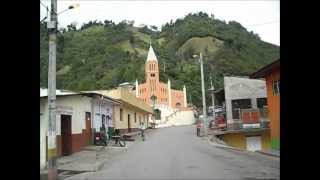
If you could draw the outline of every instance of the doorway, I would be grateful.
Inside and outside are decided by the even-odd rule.
[[[61,152],[62,156],[70,155],[72,152],[72,138],[71,121],[71,115],[61,115]]]
[[[128,132],[131,132],[131,127],[130,118],[130,114],[128,114]]]

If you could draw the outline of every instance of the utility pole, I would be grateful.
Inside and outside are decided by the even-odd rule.
[[[57,15],[57,0],[51,0],[51,5],[50,20],[47,25],[49,33],[49,54],[48,77],[48,98],[49,114],[48,121],[49,119],[48,128],[48,149],[47,153],[48,157],[48,180],[57,180],[57,168],[56,159],[57,155],[56,144],[56,92],[56,47]]]
[[[200,61],[201,71],[201,75],[202,91],[202,99],[203,109],[203,113],[204,129],[204,133],[206,137],[207,133],[207,130],[206,127],[207,129],[206,125],[207,127],[206,123],[207,125],[206,121],[207,117],[206,108],[205,93],[204,77],[203,66],[203,61],[202,54],[200,51]]]
[[[212,78],[210,76],[211,82],[211,89],[210,89],[212,93],[212,100],[213,112],[214,110],[214,105],[215,107],[214,100],[214,87],[212,82]]]

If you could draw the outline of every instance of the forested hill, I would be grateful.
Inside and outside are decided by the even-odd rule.
[[[123,82],[133,82],[136,78],[140,82],[144,82],[144,66],[150,42],[158,58],[160,69],[160,78],[164,83],[170,78],[174,89],[181,89],[186,84],[188,95],[187,99],[196,105],[201,105],[200,67],[198,61],[192,57],[201,51],[204,55],[204,63],[205,77],[208,88],[210,83],[209,77],[211,74],[216,89],[221,88],[224,75],[246,76],[279,57],[280,47],[262,41],[257,34],[248,31],[239,23],[232,21],[227,23],[201,12],[194,14],[189,14],[183,18],[169,22],[162,26],[160,31],[156,26],[133,27],[133,21],[124,21],[117,24],[108,20],[102,22],[92,21],[83,25],[78,29],[72,24],[65,29],[59,30],[57,52],[57,88],[61,89],[78,90],[107,89],[112,88]],[[45,24],[40,24],[40,87],[47,87],[48,45],[47,29]]]

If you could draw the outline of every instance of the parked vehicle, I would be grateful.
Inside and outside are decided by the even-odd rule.
[[[101,145],[106,146],[107,144],[107,139],[105,134],[98,132],[96,133],[95,134],[95,144],[97,145]]]
[[[222,112],[217,113],[215,117],[215,127],[217,127],[219,129],[224,130],[226,129],[226,125],[225,114],[222,110]]]

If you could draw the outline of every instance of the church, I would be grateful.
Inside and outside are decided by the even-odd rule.
[[[167,106],[177,109],[182,109],[187,107],[187,101],[186,88],[184,85],[183,90],[176,90],[171,88],[171,83],[169,79],[167,83],[160,82],[159,77],[159,67],[157,58],[155,53],[150,43],[150,45],[145,65],[145,83],[139,84],[136,80],[136,88],[135,86],[136,96],[143,101],[151,105],[156,104],[157,107],[162,106],[162,107]],[[152,95],[156,97],[154,101],[151,99]]]
[[[190,125],[195,123],[194,110],[192,107],[188,107],[187,102],[187,94],[185,85],[182,90],[176,90],[171,88],[171,83],[169,78],[167,82],[168,83],[160,82],[159,77],[159,67],[158,60],[154,51],[150,43],[150,45],[145,65],[145,82],[140,84],[136,81],[134,88],[133,86],[131,92],[135,94],[137,98],[153,107],[154,109],[154,118],[151,116],[148,118],[153,119],[156,128],[175,126],[184,125]]]

